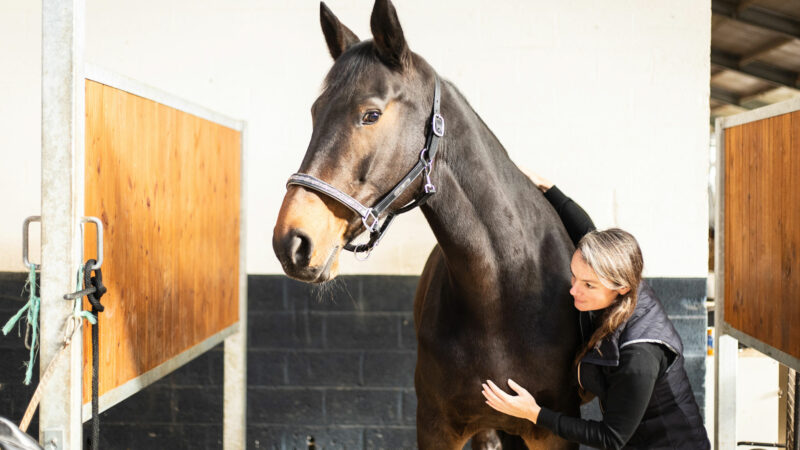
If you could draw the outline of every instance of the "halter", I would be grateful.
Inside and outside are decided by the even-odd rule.
[[[422,205],[437,191],[430,178],[432,166],[437,150],[439,139],[444,136],[445,122],[439,112],[441,92],[439,77],[435,75],[435,83],[434,98],[430,123],[430,127],[426,134],[426,142],[424,148],[420,151],[419,160],[407,175],[388,193],[372,207],[365,206],[354,198],[320,179],[307,174],[296,173],[291,176],[287,182],[287,187],[291,185],[299,185],[322,193],[336,200],[353,211],[360,216],[364,226],[370,233],[369,241],[363,244],[353,244],[349,242],[343,246],[345,250],[353,252],[357,258],[359,253],[364,254],[363,260],[368,258],[373,248],[379,243],[395,216],[407,212],[416,207]],[[425,182],[422,195],[395,211],[389,211],[381,225],[379,218],[410,184],[424,172]]]

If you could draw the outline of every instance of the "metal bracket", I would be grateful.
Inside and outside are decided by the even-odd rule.
[[[41,222],[41,216],[29,216],[24,220],[23,227],[23,244],[22,248],[23,256],[23,264],[30,269],[31,267],[38,271],[41,267],[41,264],[34,264],[29,261],[29,254],[28,250],[29,242],[29,224],[32,222]]]
[[[93,270],[97,270],[101,268],[103,261],[103,225],[101,220],[95,217],[82,217],[80,226],[81,258],[81,262],[85,261],[83,245],[84,239],[84,224],[89,222],[94,223],[97,229],[96,239],[97,243],[97,263],[89,269]]]
[[[44,430],[43,435],[43,446],[44,450],[59,450],[63,448],[63,433],[61,429],[57,430]]]

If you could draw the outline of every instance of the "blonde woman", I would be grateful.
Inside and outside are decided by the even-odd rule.
[[[488,379],[484,384],[482,392],[488,405],[500,412],[529,420],[570,441],[598,448],[665,449],[710,449],[710,444],[683,365],[682,342],[656,295],[642,279],[643,258],[638,243],[632,235],[620,229],[596,231],[590,218],[580,207],[549,182],[532,173],[528,175],[555,208],[577,248],[571,260],[572,282],[571,294],[579,314],[583,345],[576,356],[578,380],[581,390],[598,396],[603,414],[602,422],[566,416],[540,405],[527,390],[509,378],[508,385],[516,395],[509,394]]]

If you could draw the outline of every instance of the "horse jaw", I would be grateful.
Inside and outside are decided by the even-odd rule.
[[[297,186],[291,186],[284,198],[273,233],[273,249],[286,275],[294,279],[309,283],[322,283],[337,277],[339,268],[339,256],[344,244],[344,236],[349,223],[348,218],[353,214],[337,203]]]

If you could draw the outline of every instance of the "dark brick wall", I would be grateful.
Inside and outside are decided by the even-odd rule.
[[[317,446],[327,448],[394,448],[415,446],[413,376],[415,361],[415,342],[411,310],[417,277],[379,276],[344,276],[321,288],[313,288],[280,276],[250,276],[249,311],[250,328],[248,372],[248,443],[250,448],[305,448],[308,439],[313,438]]]
[[[29,402],[38,383],[39,366],[37,358],[34,368],[32,381],[29,387],[22,384],[26,370],[25,364],[29,361],[29,351],[24,347],[23,340],[25,333],[25,328],[16,327],[6,336],[0,335],[0,381],[0,415],[18,423],[22,418]],[[15,314],[27,301],[28,292],[23,292],[23,287],[27,279],[27,273],[6,273],[0,272],[0,329],[4,326],[7,320]],[[28,431],[34,436],[38,436],[38,415],[35,415]]]
[[[305,449],[312,438],[318,448],[416,448],[413,376],[415,357],[412,305],[417,276],[343,276],[319,289],[280,276],[252,275],[249,279],[248,428],[247,439],[249,449]],[[102,415],[101,442],[103,449],[219,449],[222,444],[222,349],[220,345]],[[705,369],[705,279],[650,279],[684,339],[688,371],[701,409],[703,404]],[[34,388],[22,388],[23,369],[20,364],[27,356],[19,338],[9,336],[0,340],[0,347],[5,357],[0,369],[0,414],[18,421]],[[0,274],[0,322],[11,315],[22,304],[18,296],[24,283],[25,274]],[[589,405],[585,414],[597,414]]]

